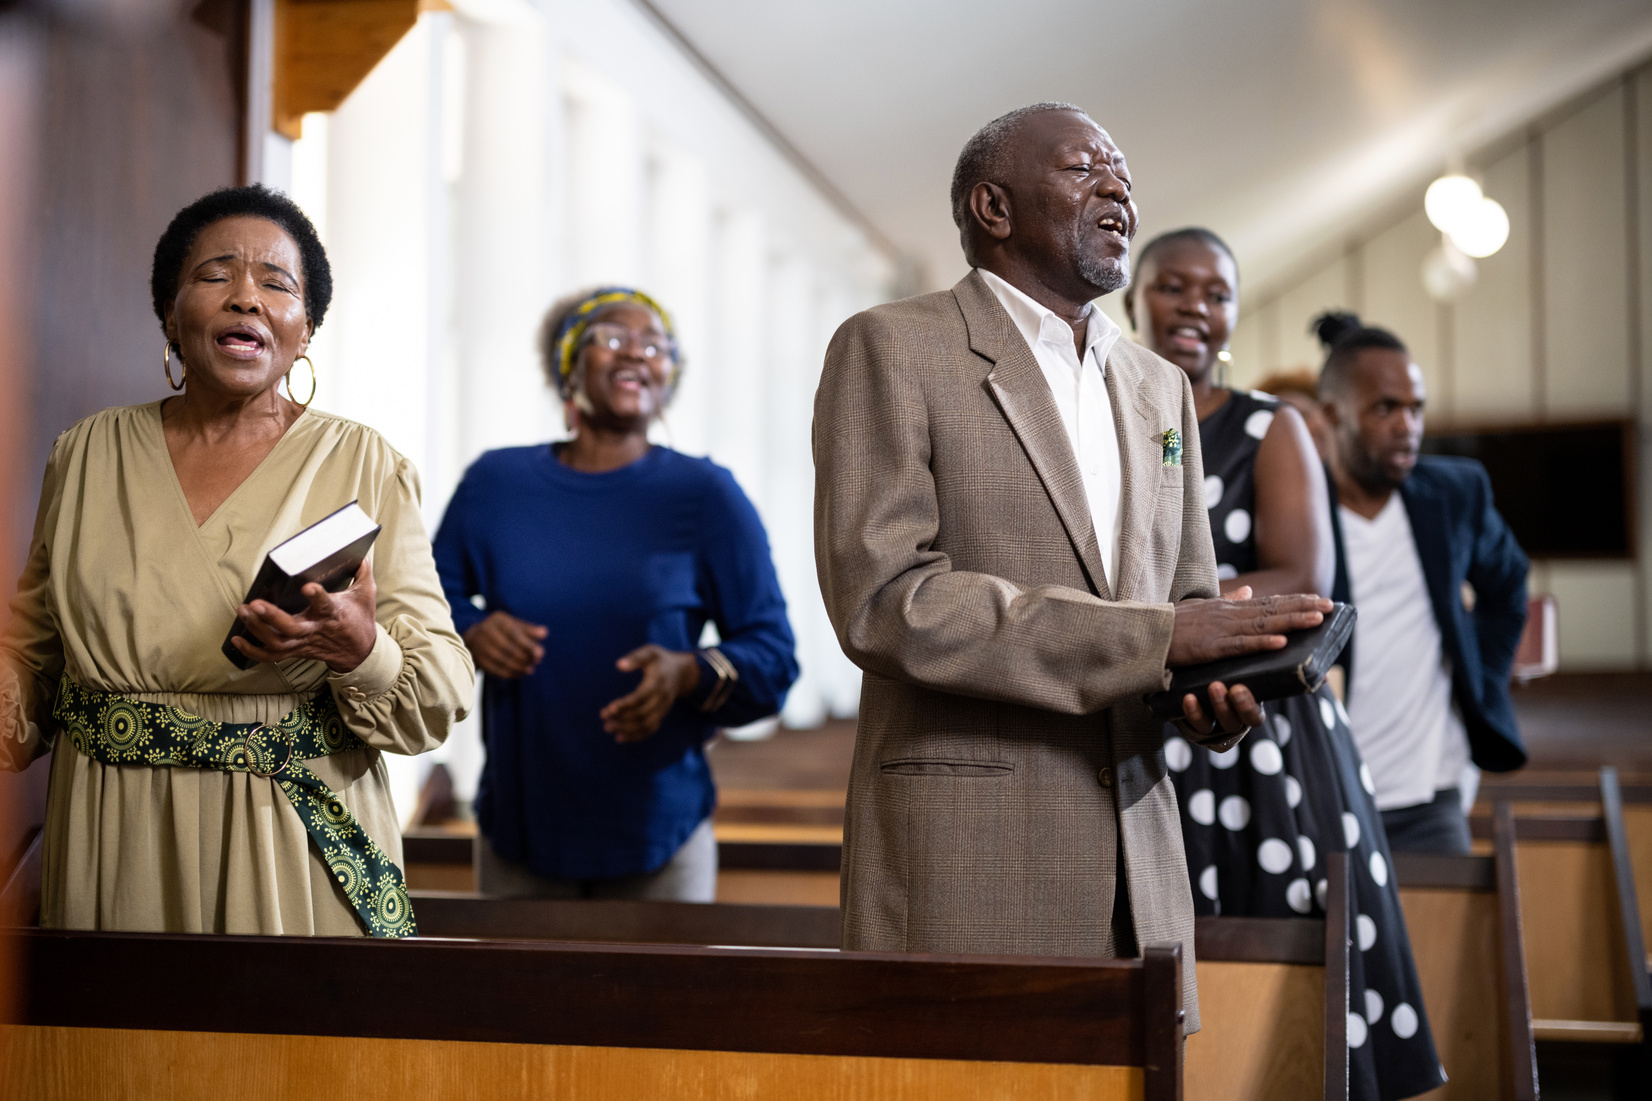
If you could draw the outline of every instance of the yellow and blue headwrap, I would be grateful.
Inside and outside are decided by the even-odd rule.
[[[676,340],[673,323],[669,313],[649,295],[631,288],[611,286],[596,289],[574,307],[561,321],[554,339],[558,370],[557,389],[565,396],[581,342],[587,329],[599,311],[616,304],[633,303],[649,309],[659,317],[666,335],[672,342],[673,388],[681,365],[680,354],[675,350]]]

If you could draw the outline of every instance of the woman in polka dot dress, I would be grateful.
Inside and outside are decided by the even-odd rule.
[[[1345,849],[1350,855],[1356,918],[1350,972],[1350,1098],[1391,1101],[1437,1088],[1445,1079],[1429,1029],[1370,775],[1350,735],[1345,711],[1328,687],[1315,693],[1269,704],[1267,724],[1224,753],[1193,746],[1167,726],[1166,757],[1181,807],[1184,841],[1196,912],[1203,915],[1281,917],[1324,916],[1327,853]],[[1237,319],[1237,269],[1229,249],[1210,231],[1191,229],[1162,235],[1141,248],[1125,307],[1154,352],[1182,367],[1190,377],[1199,418],[1206,496],[1222,591],[1249,588],[1256,595],[1329,591],[1333,566],[1330,515],[1322,469],[1301,416],[1268,395],[1228,390],[1210,378]]]

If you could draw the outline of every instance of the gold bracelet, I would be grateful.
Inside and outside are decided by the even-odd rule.
[[[721,708],[731,696],[739,680],[738,670],[718,648],[710,647],[698,652],[718,674],[718,681],[701,705],[702,712],[711,713]]]

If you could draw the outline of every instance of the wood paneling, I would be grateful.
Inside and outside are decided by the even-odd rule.
[[[43,138],[35,222],[40,257],[35,267],[35,385],[31,471],[27,476],[30,518],[47,452],[56,436],[78,420],[105,407],[155,400],[168,394],[160,364],[164,338],[150,303],[149,282],[155,242],[178,209],[212,189],[236,184],[241,126],[241,5],[224,3],[196,9],[219,17],[214,29],[188,18],[189,4],[180,4],[175,20],[141,33],[124,33],[70,20],[54,21],[48,33]]]
[[[1590,102],[1545,133],[1542,142],[1544,255],[1545,407],[1550,416],[1611,414],[1627,409],[1629,394],[1626,296],[1622,289],[1627,278],[1626,201],[1624,173],[1623,102],[1620,85],[1613,81]]]
[[[1498,1101],[1507,1096],[1507,1045],[1497,1007],[1502,1003],[1497,971],[1500,965],[1497,897],[1490,890],[1413,889],[1402,887],[1400,897],[1437,1052],[1451,1080],[1445,1086],[1424,1095],[1432,1101]]]
[[[11,1063],[10,1096],[46,1101],[167,1097],[171,1101],[306,1101],[322,1095],[369,1101],[440,1098],[444,1101],[635,1101],[640,1098],[670,1098],[674,1101],[720,1101],[727,1098],[804,1098],[832,1101],[990,1101],[1060,1097],[1072,1101],[1136,1101],[1144,1096],[1141,1068],[764,1054],[623,1048],[64,1028],[0,1027],[0,1042]]]
[[[1189,1101],[1270,1101],[1274,1099],[1315,1097],[1321,1090],[1323,1054],[1323,967],[1302,965],[1200,961],[1197,965],[1202,1031],[1188,1038],[1186,1050],[1186,1096]]]

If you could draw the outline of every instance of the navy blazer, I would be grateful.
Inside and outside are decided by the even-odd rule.
[[[1474,763],[1485,771],[1500,772],[1521,768],[1528,760],[1518,730],[1510,693],[1511,670],[1526,618],[1528,560],[1494,505],[1491,485],[1483,465],[1467,458],[1423,455],[1399,491],[1408,516],[1445,654],[1452,664],[1453,692],[1467,731]],[[1333,527],[1337,545],[1337,598],[1346,600],[1349,588],[1333,483],[1332,496]],[[1465,580],[1476,594],[1473,611],[1465,609],[1462,590]],[[1351,691],[1353,654],[1351,643],[1343,658]]]

